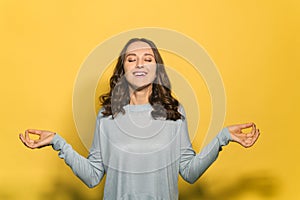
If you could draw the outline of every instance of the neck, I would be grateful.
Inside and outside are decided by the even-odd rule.
[[[130,90],[130,104],[133,105],[137,105],[148,104],[149,102],[149,96],[151,95],[152,89],[152,84],[147,87],[146,87],[141,90],[136,90],[134,91],[131,87]]]

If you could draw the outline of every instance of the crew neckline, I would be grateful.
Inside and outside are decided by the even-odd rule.
[[[123,107],[125,110],[136,111],[143,111],[152,109],[152,108],[151,104],[147,103],[148,104],[128,104]]]

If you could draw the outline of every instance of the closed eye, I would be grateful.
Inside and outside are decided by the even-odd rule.
[[[131,62],[135,62],[136,61],[136,57],[134,56],[127,56],[126,61]]]

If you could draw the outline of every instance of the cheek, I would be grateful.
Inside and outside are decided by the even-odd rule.
[[[156,64],[153,64],[150,68],[150,70],[149,70],[151,74],[156,76],[157,68]]]
[[[124,72],[126,73],[133,70],[134,66],[133,64],[128,63],[124,63],[123,68],[124,66]]]

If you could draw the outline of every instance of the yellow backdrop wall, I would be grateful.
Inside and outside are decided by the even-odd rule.
[[[231,144],[222,151],[220,157],[197,183],[190,185],[180,180],[180,199],[296,199],[300,198],[299,185],[299,139],[298,128],[300,95],[299,91],[300,41],[299,36],[300,4],[297,0],[275,1],[240,1],[236,0],[222,1],[200,1],[196,0],[178,1],[160,1],[156,0],[144,2],[138,1],[44,1],[30,0],[26,1],[2,0],[0,6],[1,45],[0,50],[1,134],[0,199],[91,199],[98,199],[102,198],[103,182],[95,189],[88,189],[71,171],[50,147],[33,151],[25,148],[18,139],[18,134],[28,128],[46,129],[59,132],[80,153],[86,156],[88,152],[79,139],[73,120],[72,109],[72,94],[75,79],[82,62],[96,46],[113,35],[136,28],[151,27],[167,28],[178,31],[192,38],[205,48],[218,67],[224,83],[227,99],[227,112],[224,125],[254,121],[263,133],[256,145],[249,149],[244,149],[236,144]],[[202,141],[196,140],[193,145],[198,150]]]

